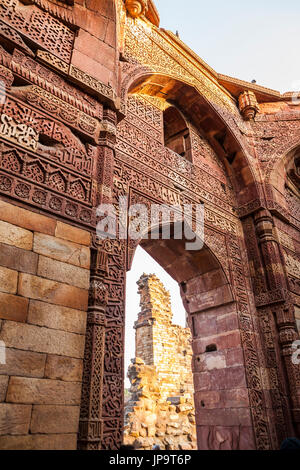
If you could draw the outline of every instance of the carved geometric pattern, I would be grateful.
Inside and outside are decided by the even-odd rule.
[[[49,13],[43,11],[36,7],[29,6],[25,6],[17,0],[2,0],[0,6],[0,17],[3,21],[7,22],[21,34],[35,42],[67,62],[70,60],[74,37],[74,33],[66,25],[52,17]]]

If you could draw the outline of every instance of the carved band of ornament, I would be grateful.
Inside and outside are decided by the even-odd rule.
[[[51,2],[47,0],[26,0],[27,3],[31,2],[31,3],[35,4],[48,13],[49,13],[55,18],[63,20],[71,25],[75,25],[75,19],[71,8],[74,4],[74,0],[57,0],[57,3],[55,4],[55,0]],[[66,9],[66,5],[69,7],[69,9]]]
[[[105,327],[107,326],[107,322],[105,316],[106,315],[102,312],[97,312],[93,310],[92,311],[88,311],[87,318],[87,324],[92,325],[96,325]]]
[[[69,75],[77,81],[90,89],[95,92],[114,101],[116,98],[116,94],[113,88],[104,84],[100,81],[92,77],[86,73],[71,64],[70,68]]]
[[[89,439],[100,441],[102,434],[102,430],[103,424],[101,420],[92,420],[88,419],[84,420],[80,419],[79,424],[79,435],[78,437],[80,441],[86,441]]]
[[[54,114],[61,119],[78,128],[87,134],[92,135],[96,138],[99,131],[98,128],[98,120],[86,114],[82,111],[78,111],[76,108],[69,104],[67,104],[61,99],[56,97],[50,93],[37,86],[33,85],[28,87],[24,91],[27,102],[31,104],[40,106],[53,115]]]
[[[16,31],[9,25],[0,20],[0,36],[1,36],[7,39],[24,51],[30,56],[34,56],[34,54],[30,48],[26,45],[22,38],[20,34]]]
[[[103,111],[102,105],[95,99],[87,95],[82,91],[75,88],[54,72],[49,70],[41,64],[25,56],[22,52],[15,50],[11,61],[8,65],[11,70],[28,81],[39,86],[64,101],[72,105],[78,109],[95,118],[102,119]]]
[[[18,143],[20,146],[28,148],[36,152],[38,143],[39,135],[33,128],[23,123],[18,122],[11,117],[3,113],[0,118],[0,135],[6,139],[15,143]]]
[[[37,56],[40,60],[48,65],[50,65],[54,68],[66,74],[68,74],[69,66],[69,64],[60,59],[49,52],[47,51],[42,50],[38,50],[37,52]]]
[[[4,86],[9,88],[10,88],[14,80],[14,77],[12,72],[7,68],[3,66],[0,66],[0,83],[1,89],[2,91],[3,86],[1,83],[2,82],[6,85]],[[6,99],[4,98],[6,97],[1,95],[1,99],[0,104],[3,104],[2,98]]]
[[[10,23],[13,28],[25,38],[49,50],[64,60],[69,61],[71,57],[72,49],[75,33],[67,25],[40,9],[22,5],[18,0],[9,2],[2,0],[0,4],[0,16],[6,23]],[[45,24],[46,26],[46,35],[45,32]]]
[[[287,270],[289,274],[298,279],[300,279],[300,261],[297,259],[285,253],[284,252],[285,261]]]
[[[148,8],[148,0],[125,0],[125,5],[128,12],[133,18],[137,18],[142,15],[143,15],[147,12]]]
[[[57,194],[51,191],[47,191],[39,186],[31,184],[15,178],[8,177],[6,173],[4,174],[0,173],[0,192],[10,196],[11,197],[41,208],[42,209],[55,214],[59,213],[59,215],[72,220],[81,225],[91,227],[95,227],[95,221],[92,212],[82,205],[70,200],[63,196],[57,196]]]
[[[256,296],[255,297],[255,301],[256,307],[263,307],[268,306],[268,305],[277,303],[284,302],[287,300],[289,296],[289,292],[285,289],[278,289],[280,290],[275,290],[262,293]]]
[[[296,251],[295,248],[294,243],[292,238],[288,236],[288,235],[277,228],[274,228],[274,231],[277,235],[280,244],[284,246],[292,251]]]

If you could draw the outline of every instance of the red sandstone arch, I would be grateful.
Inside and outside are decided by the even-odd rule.
[[[192,84],[166,74],[156,73],[145,67],[139,67],[125,77],[121,86],[121,97],[125,100],[129,93],[140,93],[162,98],[171,104],[174,104],[207,139],[225,166],[236,192],[239,205],[241,206],[259,198],[259,188],[246,150],[239,135],[239,131],[230,112],[209,100]]]
[[[195,405],[198,447],[200,450],[217,449],[227,450],[255,448],[252,426],[243,350],[239,328],[238,309],[230,279],[226,274],[220,262],[211,249],[206,245],[199,251],[187,251],[185,247],[186,239],[154,240],[145,238],[136,243],[135,248],[138,244],[165,269],[168,274],[179,283],[184,305],[189,315],[189,322],[193,339],[193,372],[195,395]]]

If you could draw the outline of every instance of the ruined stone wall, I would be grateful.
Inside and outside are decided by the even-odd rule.
[[[134,359],[129,367],[128,376],[131,382],[131,399],[127,404],[125,411],[126,426],[124,436],[124,443],[134,445],[137,449],[146,450],[151,450],[154,445],[159,445],[161,450],[194,450],[197,448],[196,441],[195,412],[192,398],[178,397],[166,401],[162,395],[159,378],[159,374],[154,366],[148,366],[140,359]]]
[[[190,450],[196,448],[196,437],[195,416],[193,394],[193,381],[191,365],[192,361],[191,334],[189,328],[185,328],[172,324],[172,313],[169,293],[164,287],[161,281],[154,275],[147,275],[143,274],[137,283],[139,287],[141,311],[135,324],[136,332],[136,356],[129,368],[128,375],[131,382],[131,397],[125,408],[125,425],[124,442],[145,450],[151,449],[154,444],[159,445],[161,449],[183,449]]]
[[[6,364],[0,364],[0,449],[76,449],[80,407],[82,375],[90,269],[90,234],[84,231],[39,214],[0,201],[0,339],[5,345]]]
[[[138,282],[141,299],[140,303],[141,311],[135,324],[136,334],[136,357],[143,359],[146,365],[154,365],[157,371],[162,397],[166,398],[179,395],[187,394],[192,398],[193,392],[193,384],[191,364],[192,360],[191,333],[189,328],[183,328],[177,325],[172,324],[172,313],[171,308],[170,295],[161,282],[155,275],[143,275]]]

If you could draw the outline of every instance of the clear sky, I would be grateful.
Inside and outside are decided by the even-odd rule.
[[[161,17],[161,27],[175,32],[179,30],[180,38],[204,60],[219,73],[249,81],[256,79],[257,83],[282,92],[294,90],[293,84],[297,81],[300,90],[300,66],[299,53],[300,31],[300,0],[252,0],[248,2],[240,0],[213,0],[209,1],[197,0],[154,0]]]
[[[299,58],[300,18],[300,0],[254,0],[247,2],[240,0],[213,0],[206,2],[199,0],[155,0],[161,19],[161,26],[174,32],[179,31],[180,38],[204,60],[218,72],[248,81],[256,79],[257,83],[282,92],[300,90],[300,62]],[[125,369],[127,370],[130,360],[135,354],[135,335],[133,324],[139,311],[139,299],[136,282],[143,273],[155,273],[170,291],[175,323],[185,325],[185,314],[177,285],[147,253],[138,247],[134,260],[132,269],[127,276],[126,340],[126,362]]]

